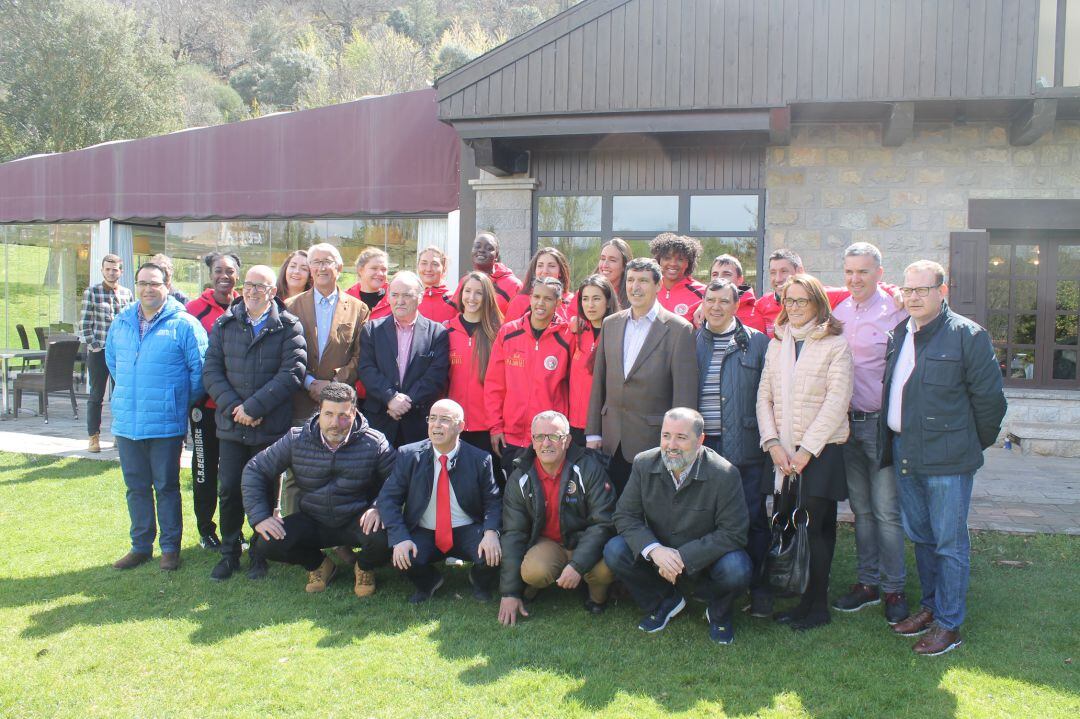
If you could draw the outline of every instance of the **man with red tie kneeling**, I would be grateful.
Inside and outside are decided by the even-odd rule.
[[[494,479],[490,454],[458,440],[464,425],[464,409],[453,400],[443,399],[432,405],[428,419],[428,439],[401,447],[394,470],[379,494],[377,507],[393,551],[392,562],[417,588],[408,600],[415,605],[427,601],[445,581],[433,564],[449,556],[473,563],[469,575],[474,597],[482,601],[489,601],[501,558],[499,531],[502,513],[501,494]]]

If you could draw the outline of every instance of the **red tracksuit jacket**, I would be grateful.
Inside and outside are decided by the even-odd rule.
[[[383,286],[384,293],[374,308],[369,308],[370,313],[367,319],[368,322],[390,315],[391,311],[385,291],[389,288],[385,285]],[[361,299],[361,293],[360,284],[358,282],[346,290],[346,293],[358,299]]]
[[[467,333],[459,315],[444,323],[449,335],[449,355],[450,361],[448,398],[454,400],[464,408],[465,416],[465,424],[464,431],[488,431],[491,427],[485,403],[483,378],[478,375],[473,361],[474,339]],[[474,331],[481,332],[479,327]]]
[[[188,302],[185,308],[187,312],[196,318],[202,325],[208,336],[217,319],[223,315],[227,309],[218,304],[213,297],[214,292],[212,288],[208,288],[195,299]],[[208,395],[203,398],[201,405],[209,409],[213,409],[217,406]],[[234,291],[231,299],[235,300],[239,295]]]
[[[523,283],[509,268],[497,261],[493,266],[490,276],[496,291],[496,303],[500,311],[505,315],[507,307],[515,296],[519,294]]]
[[[684,278],[669,290],[661,284],[657,298],[662,307],[694,324],[694,313],[704,296],[706,286],[689,276]]]
[[[567,415],[572,336],[567,322],[557,315],[539,338],[535,339],[530,322],[530,314],[502,326],[493,347],[485,379],[485,401],[492,434],[502,433],[507,443],[523,447],[531,447],[531,424],[533,417],[541,411],[555,410]]]
[[[453,298],[444,284],[435,287],[425,288],[418,308],[419,314],[434,322],[444,323],[453,319],[459,314],[453,303]]]
[[[571,427],[584,430],[586,426],[593,378],[593,370],[598,337],[592,330],[592,326],[587,326],[579,333],[573,334],[572,353],[569,381],[569,419]]]

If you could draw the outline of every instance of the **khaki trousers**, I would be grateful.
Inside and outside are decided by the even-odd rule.
[[[521,577],[527,585],[536,589],[542,589],[554,584],[572,558],[573,552],[546,537],[542,537],[526,552],[521,565]],[[590,571],[584,574],[583,578],[588,587],[590,599],[597,604],[603,604],[607,598],[609,586],[614,580],[614,576],[602,558]]]

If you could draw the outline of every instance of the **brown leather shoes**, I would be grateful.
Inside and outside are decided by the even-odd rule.
[[[308,582],[304,590],[309,593],[320,593],[324,591],[337,573],[337,566],[330,557],[325,557],[318,568],[308,573]]]
[[[161,556],[159,564],[161,570],[166,571],[176,571],[180,565],[180,558],[178,552],[164,552]]]
[[[366,598],[372,596],[376,590],[376,585],[374,572],[361,569],[357,563],[354,567],[355,580],[354,585],[354,593],[359,598]]]
[[[100,438],[100,434],[94,434],[89,437],[88,448],[87,452],[94,453],[101,453]]]
[[[152,558],[150,554],[131,551],[113,563],[113,568],[120,570],[125,570],[134,568],[149,561]]]
[[[934,619],[932,612],[924,608],[917,613],[895,624],[892,628],[895,633],[901,636],[909,637],[921,635],[929,629]]]
[[[924,656],[937,656],[944,654],[961,645],[963,641],[958,631],[945,629],[934,622],[928,632],[915,643],[912,648],[916,654]]]

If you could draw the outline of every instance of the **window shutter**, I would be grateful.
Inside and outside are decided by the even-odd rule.
[[[988,232],[951,232],[950,237],[949,295],[948,299],[951,309],[986,327],[986,302],[988,259]]]

